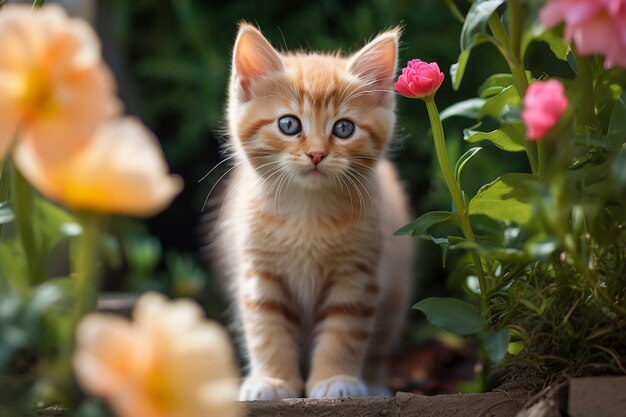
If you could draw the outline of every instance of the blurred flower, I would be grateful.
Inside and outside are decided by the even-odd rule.
[[[606,68],[616,65],[626,68],[626,0],[548,0],[541,12],[540,17],[543,24],[547,27],[553,26],[564,20],[565,24],[565,38],[569,41],[573,41],[579,54],[586,55],[599,53],[605,56],[605,64]]]
[[[522,114],[522,118],[526,127],[526,135],[529,140],[538,140],[544,137],[555,125],[568,107],[568,101],[564,91],[563,85],[557,80],[550,80],[546,81],[540,81],[531,83],[524,97],[524,108]]]
[[[18,131],[30,134],[37,151],[46,154],[49,158],[75,151],[83,145],[86,138],[91,138],[98,124],[120,111],[120,105],[115,95],[115,83],[111,72],[102,62],[99,42],[92,28],[84,21],[70,17],[57,5],[47,5],[34,11],[30,5],[6,5],[0,9],[0,92],[0,158],[8,150]]]
[[[163,210],[182,189],[182,180],[177,176],[168,174],[168,168],[158,142],[152,133],[136,119],[128,117],[109,120],[96,131],[94,137],[80,150],[61,161],[50,160],[43,155],[36,152],[36,140],[28,136],[19,142],[15,150],[14,157],[16,165],[29,182],[47,197],[61,202],[74,209],[140,216],[151,216]]]
[[[413,59],[407,63],[406,67],[402,69],[402,73],[394,85],[396,91],[405,96],[411,98],[420,98],[432,95],[438,90],[442,83],[444,78],[444,74],[440,70],[437,63],[427,63],[417,59]]]
[[[234,353],[227,334],[219,324],[203,319],[203,314],[198,305],[188,300],[168,301],[158,293],[147,293],[138,300],[133,314],[134,322],[112,315],[93,313],[85,316],[76,329],[77,346],[73,363],[78,382],[85,391],[108,402],[118,417],[230,417],[240,415],[238,406],[233,400],[238,388]]]

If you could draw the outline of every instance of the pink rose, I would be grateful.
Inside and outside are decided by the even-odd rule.
[[[413,59],[407,63],[406,67],[402,69],[402,73],[393,87],[401,94],[410,98],[420,98],[432,95],[438,90],[442,83],[444,78],[444,74],[440,70],[437,63],[427,63],[417,59]]]
[[[541,12],[540,17],[543,24],[547,27],[551,27],[564,20],[566,40],[574,42],[578,53],[585,55],[598,53],[605,56],[605,67],[610,67],[616,65],[626,68],[626,0],[548,0]]]
[[[522,118],[526,127],[526,134],[528,139],[535,141],[543,138],[555,125],[568,107],[568,101],[564,91],[563,85],[557,80],[551,80],[547,81],[540,81],[531,83],[524,97],[524,109],[522,113]]]

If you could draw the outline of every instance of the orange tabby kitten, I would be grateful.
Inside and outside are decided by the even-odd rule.
[[[394,231],[409,221],[405,200],[393,166],[383,156],[392,134],[395,120],[392,87],[396,64],[399,29],[388,30],[351,57],[311,53],[282,54],[277,52],[256,28],[242,23],[234,49],[228,111],[231,146],[237,162],[223,204],[217,229],[218,266],[231,283],[251,368],[240,389],[240,400],[271,400],[306,395],[311,398],[380,395],[386,393],[387,359],[399,334],[408,305],[413,247],[410,238],[392,236]]]

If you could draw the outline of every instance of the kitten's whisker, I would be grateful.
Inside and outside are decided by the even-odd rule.
[[[351,209],[351,213],[350,217],[352,221],[353,218],[354,211],[354,207],[353,200],[351,194],[350,189],[347,184],[344,180],[344,174],[342,173],[338,178],[343,184],[346,188],[350,203]]]
[[[360,180],[355,174],[357,174],[367,181],[373,188],[374,191],[377,191],[376,187],[372,183],[367,177],[357,171],[348,171],[352,176],[363,188],[369,199],[372,206],[374,216],[374,220],[377,230],[378,228],[378,218],[376,208],[376,206],[372,197],[366,186]]]
[[[280,166],[276,168],[269,172],[273,172],[268,176],[267,176],[263,182],[258,188],[262,187],[265,183],[275,175],[281,172],[284,168]],[[265,196],[261,208],[261,212],[263,212],[267,199],[270,194],[272,189],[276,183],[274,179],[271,183],[270,188],[265,192]],[[279,177],[277,178],[280,178],[280,174]]]
[[[219,182],[229,173],[239,165],[240,164],[235,164],[230,168],[223,174],[220,177],[216,182],[211,188],[204,201],[203,208],[202,206],[202,211],[203,213],[205,209],[208,201],[211,195],[211,194]]]
[[[345,179],[351,184],[357,193],[357,194],[359,198],[359,216],[357,220],[357,223],[361,221],[362,212],[363,210],[363,206],[365,206],[365,201],[359,188],[356,184],[351,178],[351,177],[347,175],[348,173],[347,171],[344,175]]]
[[[228,161],[236,157],[236,155],[234,154],[232,155],[231,155],[221,161],[208,171],[203,177],[198,180],[198,184],[199,183],[208,177],[214,170],[227,161]]]

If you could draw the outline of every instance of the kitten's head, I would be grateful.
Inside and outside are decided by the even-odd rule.
[[[392,134],[395,122],[393,84],[396,66],[399,29],[393,29],[383,33],[352,56],[344,57],[338,55],[278,53],[255,27],[242,23],[234,48],[228,110],[229,129],[239,156],[247,159],[262,177],[277,179],[285,175],[292,182],[304,187],[315,188],[352,183],[356,175],[368,175],[377,159],[381,157]]]

